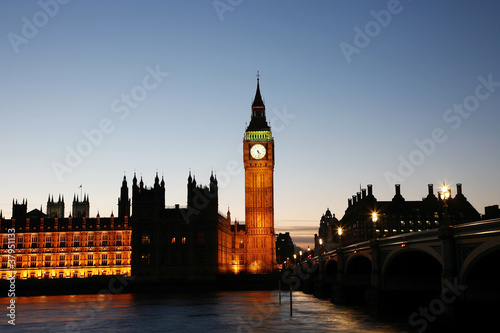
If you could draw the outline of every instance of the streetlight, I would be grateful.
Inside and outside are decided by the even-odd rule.
[[[375,239],[377,238],[376,225],[377,219],[378,221],[378,216],[376,212],[373,212],[372,214],[373,230],[373,238]]]
[[[442,200],[446,202],[450,196],[450,190],[448,186],[444,183],[442,184],[440,195]]]
[[[302,259],[302,257],[303,253],[302,250],[299,250],[299,261],[303,260]]]
[[[341,227],[338,228],[339,243],[339,247],[341,247],[341,238],[343,231]]]
[[[297,256],[294,252],[293,256],[294,260],[295,265],[297,261],[296,262]]]
[[[444,214],[443,221],[445,226],[448,226],[449,224],[449,219],[448,215],[447,210],[448,205],[447,202],[450,196],[450,190],[448,186],[444,183],[443,184],[441,188],[440,195],[440,196],[443,201],[444,210]]]
[[[320,247],[319,248],[319,253],[317,254],[321,255],[323,251],[322,250],[323,241],[322,238],[319,238],[319,243]]]

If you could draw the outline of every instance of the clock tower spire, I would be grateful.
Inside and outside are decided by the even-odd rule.
[[[243,145],[245,176],[245,220],[247,236],[246,260],[248,273],[271,273],[275,267],[275,250],[273,181],[274,165],[274,139],[269,125],[266,120],[265,107],[260,91],[260,75],[257,73],[257,88],[252,107],[251,121],[246,130]]]
[[[270,127],[266,120],[265,110],[265,106],[261,96],[259,83],[261,75],[257,74],[257,87],[255,96],[254,100],[252,104],[252,108],[251,121],[246,131],[270,131]]]

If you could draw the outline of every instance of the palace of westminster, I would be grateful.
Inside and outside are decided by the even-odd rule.
[[[189,172],[187,187],[187,207],[165,208],[165,183],[156,175],[153,187],[145,187],[142,178],[138,181],[134,173],[130,199],[127,178],[123,178],[118,205],[118,215],[89,217],[90,205],[88,195],[74,196],[71,213],[66,218],[64,197],[55,199],[49,195],[46,212],[36,209],[28,212],[26,200],[13,202],[12,216],[9,220],[0,215],[1,268],[0,279],[8,279],[13,273],[17,279],[42,278],[81,278],[99,275],[132,275],[146,280],[171,279],[212,279],[218,274],[255,273],[271,273],[276,267],[273,184],[274,162],[274,139],[265,115],[265,106],[261,97],[258,78],[256,92],[252,107],[251,119],[243,137],[245,178],[245,224],[232,223],[230,213],[223,214],[218,211],[218,182],[215,176],[211,175],[208,186],[199,185]]]
[[[187,207],[165,207],[165,182],[156,175],[153,187],[147,187],[134,174],[130,198],[129,185],[124,175],[118,201],[118,215],[89,217],[90,205],[88,195],[74,196],[71,213],[66,218],[64,197],[54,198],[49,195],[46,212],[36,209],[28,212],[27,201],[13,201],[12,218],[7,220],[0,212],[1,279],[6,279],[15,274],[16,279],[81,278],[103,275],[131,275],[147,280],[175,279],[180,280],[214,279],[217,274],[270,273],[277,268],[276,253],[280,253],[280,240],[276,241],[274,226],[274,140],[267,118],[257,79],[257,88],[251,111],[251,119],[243,137],[243,156],[245,172],[245,224],[231,221],[230,213],[223,214],[218,211],[218,180],[212,173],[208,186],[199,185],[190,172],[187,181]],[[376,201],[369,184],[368,193],[364,190],[349,200],[345,215],[339,222],[328,209],[321,219],[319,233],[315,241],[318,249],[318,241],[328,247],[339,245],[335,230],[341,225],[345,228],[344,240],[351,243],[365,240],[373,232],[390,235],[438,227],[442,221],[442,205],[429,185],[429,195],[421,201],[404,201],[398,185],[392,202]],[[463,195],[460,184],[455,198],[450,199],[450,217],[453,224],[479,220],[480,216]],[[368,210],[376,204],[384,213],[379,230],[373,230]],[[490,213],[498,215],[498,205],[493,213],[490,207]]]

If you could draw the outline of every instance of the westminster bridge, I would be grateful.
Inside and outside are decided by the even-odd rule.
[[[406,305],[410,311],[419,309],[417,304],[425,305],[430,309],[430,313],[454,315],[457,305],[470,304],[490,307],[490,303],[498,306],[500,299],[500,219],[492,219],[445,227],[378,238],[367,241],[340,247],[300,263],[288,277],[288,281],[296,280],[295,289],[299,288],[306,293],[313,293],[319,298],[330,298],[332,302],[341,304],[355,302],[364,304],[371,312],[380,313],[388,306],[404,311]],[[425,313],[421,314],[417,310],[413,319],[425,318]]]

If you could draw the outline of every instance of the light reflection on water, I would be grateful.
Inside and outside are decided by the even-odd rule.
[[[18,297],[16,301],[16,332],[28,331],[45,332],[239,332],[354,332],[401,332],[403,326],[392,323],[384,323],[376,320],[360,311],[347,307],[339,307],[327,301],[317,299],[301,292],[293,292],[293,317],[289,312],[289,293],[282,293],[282,304],[278,305],[278,291],[242,291],[240,292],[219,292],[198,294],[158,295],[82,295],[60,296]],[[6,320],[0,324],[0,330],[4,331]]]

